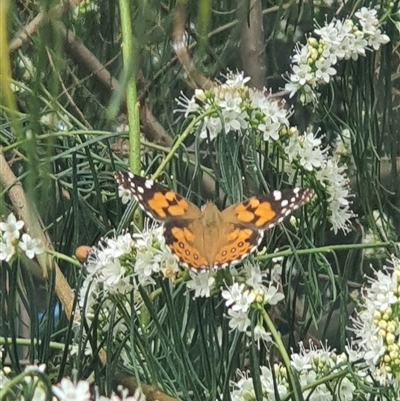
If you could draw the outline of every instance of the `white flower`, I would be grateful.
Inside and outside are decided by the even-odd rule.
[[[154,281],[151,277],[153,273],[157,273],[160,271],[161,253],[156,249],[152,248],[144,249],[139,249],[136,253],[136,261],[134,267],[134,273],[138,279],[138,283],[142,285],[146,285],[154,283]]]
[[[310,370],[312,368],[311,359],[311,354],[305,350],[304,345],[301,341],[299,344],[300,348],[300,352],[298,353],[292,353],[291,358],[291,365],[299,372]]]
[[[206,117],[202,122],[202,129],[200,133],[200,138],[204,139],[208,139],[211,141],[216,138],[218,134],[222,131],[222,122],[220,117]]]
[[[356,316],[353,320],[353,325],[352,329],[355,333],[357,340],[355,344],[363,353],[363,357],[367,363],[374,379],[386,386],[392,383],[393,378],[399,375],[400,371],[398,361],[400,338],[400,325],[398,311],[400,304],[399,290],[400,276],[400,260],[392,257],[393,270],[386,268],[376,274],[375,279],[369,279],[370,287],[364,289],[363,296]]]
[[[1,237],[0,238],[0,261],[4,261],[9,262],[14,254],[15,254],[15,248],[13,244],[9,241],[4,241],[5,239]]]
[[[54,386],[52,387],[54,395],[61,401],[91,401],[91,395],[89,389],[89,383],[85,381],[79,381],[78,383],[74,384],[71,380],[67,378],[63,378],[58,386]]]
[[[105,241],[107,245],[104,249],[104,252],[114,258],[118,258],[124,255],[132,253],[133,242],[132,237],[130,233],[125,233],[127,234],[120,235],[115,238],[110,238]]]
[[[3,233],[3,237],[11,241],[14,239],[19,239],[20,237],[20,231],[24,225],[24,222],[21,220],[17,220],[13,213],[10,213],[7,218],[7,222],[0,222],[0,229]]]
[[[227,134],[231,131],[238,131],[242,128],[246,128],[247,125],[246,120],[246,114],[241,108],[242,99],[238,93],[234,92],[234,93],[228,91],[223,94],[223,97],[221,99],[217,97],[215,102],[217,107],[220,111],[224,129]]]
[[[238,89],[244,88],[246,83],[250,81],[252,79],[249,77],[245,77],[243,72],[237,72],[227,71],[229,72],[225,75],[226,79],[225,85],[233,88]]]
[[[256,290],[261,289],[263,286],[262,281],[266,274],[265,272],[261,272],[260,266],[257,264],[253,265],[245,261],[244,268],[246,275],[246,285]]]
[[[355,17],[359,18],[359,22],[363,29],[364,34],[373,35],[376,29],[378,25],[379,27],[379,22],[376,16],[377,14],[377,10],[373,9],[369,9],[363,6],[360,10],[355,13]]]
[[[301,88],[302,90],[302,85],[301,85],[297,82],[287,82],[285,85],[285,91],[289,92],[289,97],[292,98]]]
[[[186,284],[188,288],[195,291],[194,298],[203,297],[207,298],[210,297],[210,292],[213,285],[216,279],[212,276],[210,271],[206,271],[197,273],[191,271],[189,272],[191,279]]]
[[[296,46],[295,54],[292,59],[293,63],[292,72],[289,79],[290,83],[286,84],[285,89],[290,92],[290,98],[298,91],[301,91],[300,100],[304,103],[309,103],[316,100],[313,89],[317,89],[317,85],[328,84],[332,76],[336,74],[336,69],[332,67],[340,60],[344,59],[349,60],[357,60],[360,55],[365,56],[368,44],[375,50],[379,49],[381,45],[389,42],[389,37],[381,32],[379,28],[379,21],[376,16],[377,12],[364,7],[354,14],[358,20],[358,24],[349,19],[342,21],[334,19],[323,27],[318,26],[313,32],[321,38],[318,40],[312,37],[308,38],[306,46]]]
[[[316,177],[326,188],[328,195],[328,205],[332,215],[328,218],[332,224],[332,228],[335,233],[340,229],[345,232],[348,231],[349,221],[355,216],[350,207],[350,203],[347,198],[349,197],[349,183],[346,174],[345,175],[346,166],[339,166],[337,160],[329,159],[323,165],[321,169],[316,172]]]
[[[271,118],[268,116],[266,116],[263,123],[259,124],[258,129],[263,133],[263,137],[264,141],[267,141],[271,139],[276,140],[280,139],[279,138],[279,132],[281,125],[277,122],[273,122]]]
[[[87,272],[91,274],[95,274],[107,265],[112,260],[112,256],[106,252],[105,252],[103,244],[100,242],[97,247],[92,247],[87,259],[85,265]]]
[[[251,322],[246,312],[244,312],[240,310],[234,310],[230,307],[228,310],[229,324],[229,325],[233,330],[237,330],[241,332],[246,332],[247,330],[250,326]]]
[[[120,197],[123,204],[127,204],[132,198],[132,194],[130,190],[122,187],[123,186],[118,186],[118,196]]]
[[[129,281],[132,274],[128,264],[124,259],[127,255],[131,255],[133,242],[130,233],[112,238],[102,239],[97,246],[93,246],[85,264],[86,270],[89,274],[82,285],[80,306],[83,306],[83,302],[86,296],[88,301],[86,307],[90,309],[90,307],[97,297],[99,292],[98,286],[100,286],[105,293],[116,294],[125,294],[132,290],[132,286]]]
[[[255,299],[255,295],[254,291],[244,290],[245,286],[244,284],[239,285],[238,283],[234,283],[232,286],[227,288],[227,290],[222,291],[222,296],[226,301],[226,306],[230,308],[235,311],[240,311],[246,313]]]
[[[271,282],[268,289],[266,292],[264,291],[265,300],[267,304],[271,305],[275,305],[279,302],[285,298],[283,293],[279,292],[278,288],[273,285]]]
[[[254,327],[254,340],[259,343],[261,341],[265,342],[266,343],[270,343],[273,341],[272,338],[271,333],[266,331],[264,327],[261,325],[259,324]],[[251,332],[247,332],[248,335],[251,336]]]
[[[316,61],[315,65],[317,69],[315,73],[317,79],[325,83],[329,83],[330,79],[330,77],[335,75],[336,71],[332,66],[331,60],[329,59],[320,58],[320,59]]]
[[[143,231],[133,235],[135,243],[136,253],[136,259],[134,267],[134,274],[139,284],[146,285],[154,283],[152,276],[153,273],[158,273],[162,267],[170,260],[171,254],[165,245],[165,241],[162,233],[163,227],[155,223],[150,223],[147,218],[145,222],[145,227]]]
[[[109,289],[111,290],[115,288],[124,276],[125,272],[125,268],[122,266],[120,261],[116,258],[112,258],[106,265],[102,267],[102,269],[97,272],[98,275],[104,285],[105,289]]]
[[[29,259],[33,259],[35,255],[43,254],[44,250],[42,244],[42,242],[38,239],[32,239],[30,235],[26,233],[25,232],[22,236],[20,241],[18,245],[19,245],[20,249],[24,252]]]
[[[343,38],[343,36],[339,34],[340,23],[338,26],[336,19],[335,21],[331,21],[328,25],[315,29],[314,30],[314,34],[319,35],[324,42],[329,45],[338,45],[341,41]]]
[[[296,159],[306,170],[312,171],[321,167],[325,161],[327,149],[320,149],[321,139],[316,136],[313,132],[307,132],[302,136],[296,135],[292,135],[289,140],[289,142],[285,149],[287,155],[290,163]]]
[[[389,42],[391,40],[390,39],[387,35],[382,33],[380,29],[377,29],[374,33],[374,34],[368,37],[368,44],[373,47],[374,50],[379,50],[380,46]]]
[[[198,112],[200,111],[200,107],[196,102],[196,96],[192,96],[190,99],[181,91],[179,97],[175,99],[177,103],[177,104],[181,107],[174,110],[174,114],[176,112],[184,113],[185,118],[187,118],[189,114]]]
[[[314,86],[316,81],[315,76],[310,65],[306,64],[302,64],[300,65],[294,65],[293,68],[293,73],[290,77],[291,82],[293,83],[297,83],[302,86],[306,85],[307,84],[311,86]]]

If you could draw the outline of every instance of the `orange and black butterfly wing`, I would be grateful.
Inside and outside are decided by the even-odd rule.
[[[135,199],[143,210],[151,217],[164,223],[164,234],[166,245],[174,256],[184,265],[194,269],[200,269],[207,266],[207,260],[199,253],[194,244],[194,235],[190,228],[192,223],[200,218],[202,212],[197,207],[176,193],[153,181],[133,174],[128,172],[116,172],[115,175],[116,180],[120,187],[129,192]]]
[[[313,191],[309,189],[295,188],[283,192],[276,190],[270,194],[259,196],[253,196],[245,201],[232,206],[223,211],[223,215],[229,216],[228,218],[233,220],[240,224],[245,224],[259,230],[265,230],[272,227],[281,222],[294,211],[309,201],[313,195]]]
[[[261,242],[263,237],[263,231],[254,228],[247,225],[235,224],[225,224],[224,227],[230,227],[230,229],[223,235],[224,241],[221,241],[221,245],[214,258],[214,267],[219,268],[224,268],[236,264],[248,255],[255,251]]]
[[[188,219],[198,217],[201,213],[197,207],[181,196],[165,187],[149,179],[135,175],[129,172],[116,172],[114,175],[119,186],[124,189],[130,192],[142,209],[151,217],[157,220],[164,221],[171,218],[181,218]]]
[[[196,238],[196,231],[194,227],[196,220],[173,219],[164,223],[164,232],[165,242],[173,255],[175,255],[183,266],[188,267],[195,271],[206,269],[211,267],[206,253],[201,252],[196,244],[198,245],[198,238]]]
[[[308,189],[295,188],[283,192],[279,191],[275,191],[267,195],[252,197],[243,202],[230,206],[222,212],[222,216],[226,232],[224,235],[225,241],[221,246],[215,257],[215,265],[223,267],[236,263],[255,250],[259,245],[263,237],[264,230],[271,228],[282,221],[294,211],[310,200],[313,195],[313,191]]]

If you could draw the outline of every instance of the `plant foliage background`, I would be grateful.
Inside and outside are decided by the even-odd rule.
[[[323,2],[215,1],[182,2],[142,1],[29,1],[3,2],[0,7],[1,191],[1,221],[14,212],[32,238],[40,239],[47,251],[30,257],[27,253],[2,259],[0,273],[0,335],[2,375],[0,394],[5,399],[34,399],[51,394],[51,387],[65,377],[90,382],[99,394],[110,395],[120,384],[134,392],[140,386],[148,399],[223,400],[234,399],[231,381],[239,382],[238,369],[253,378],[253,399],[261,399],[260,367],[281,361],[280,350],[296,353],[312,338],[344,353],[353,310],[366,276],[382,269],[391,254],[397,254],[400,233],[399,128],[399,2]],[[120,200],[113,172],[130,170],[156,178],[199,206],[212,199],[221,209],[250,196],[300,184],[314,188],[315,198],[296,215],[297,220],[267,232],[260,252],[250,261],[269,273],[277,263],[283,269],[281,288],[285,302],[260,308],[260,314],[252,313],[248,333],[232,329],[221,292],[236,281],[228,271],[219,271],[209,297],[196,297],[186,284],[191,279],[187,270],[175,277],[162,272],[152,275],[152,282],[137,286],[122,297],[111,293],[86,307],[90,300],[84,297],[88,267],[73,256],[80,245],[107,247],[107,240],[130,229],[140,233],[144,223],[131,202],[126,208]],[[297,164],[289,174],[283,157],[285,145],[265,139],[254,127],[245,134],[229,133],[225,126],[214,139],[203,123],[190,126],[195,117],[181,104],[197,93],[195,104],[201,104],[217,82],[224,83],[231,72],[242,71],[248,87],[267,87],[277,102],[286,98],[291,127],[297,127],[298,133],[311,132],[329,157],[339,153],[346,170],[352,214],[344,226],[332,230],[327,192],[305,165]],[[339,62],[330,82],[317,88],[318,97],[307,103],[301,91],[290,97],[284,86],[290,79],[296,46],[304,45],[314,29],[332,21],[350,18],[364,6],[377,9],[382,31],[391,40],[377,49],[369,48],[362,57]],[[283,338],[283,345],[255,339],[254,332],[266,310]],[[294,378],[289,387],[299,400],[303,396]],[[27,364],[45,367],[26,371]],[[83,311],[79,318],[70,314],[75,310]]]

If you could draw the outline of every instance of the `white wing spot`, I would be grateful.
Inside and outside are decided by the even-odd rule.
[[[282,201],[281,204],[282,207],[285,207],[289,204],[288,199],[287,201],[286,199]]]
[[[145,191],[144,191],[143,187],[138,186],[137,188],[137,192],[141,193],[139,194],[144,194]]]
[[[274,191],[273,192],[273,196],[276,202],[277,201],[278,201],[282,199],[282,192],[280,191],[276,190]]]
[[[151,189],[153,185],[153,181],[151,180],[146,180],[145,182],[145,186],[147,189]]]

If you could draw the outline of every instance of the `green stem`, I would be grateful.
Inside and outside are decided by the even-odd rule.
[[[64,254],[51,250],[46,249],[46,253],[52,256],[58,260],[62,260],[67,262],[79,268],[80,269],[82,268],[82,264],[77,260]]]
[[[134,46],[133,38],[131,14],[130,7],[130,0],[119,0],[120,15],[122,39],[122,55],[124,67],[128,76],[126,83],[126,94],[127,116],[129,127],[129,160],[130,170],[134,173],[138,174],[140,171],[140,133],[139,110],[139,105],[137,100],[136,77],[136,69],[138,56],[135,52],[138,46]]]
[[[273,338],[278,349],[284,365],[285,365],[288,377],[288,380],[291,385],[292,393],[294,400],[298,400],[296,381],[294,377],[290,362],[290,359],[282,340],[280,333],[276,329],[271,319],[267,313],[264,308],[260,308],[259,310]]]
[[[331,253],[336,251],[340,251],[347,250],[347,251],[363,249],[383,248],[390,247],[400,247],[400,242],[380,242],[382,243],[370,244],[347,244],[333,245],[316,248],[298,250],[294,250],[290,249],[283,251],[260,256],[257,257],[258,260],[267,260],[275,258],[282,257],[290,256],[294,254],[299,255],[307,255],[319,253]]]
[[[41,345],[42,341],[42,340],[38,339],[22,338],[18,338],[14,339],[9,337],[0,337],[0,345],[6,344],[10,344],[14,342],[14,340],[17,345],[24,346],[28,346],[32,345],[32,341],[36,346]],[[49,343],[49,347],[54,350],[60,350],[60,351],[64,350],[66,344],[55,342],[50,341]]]

